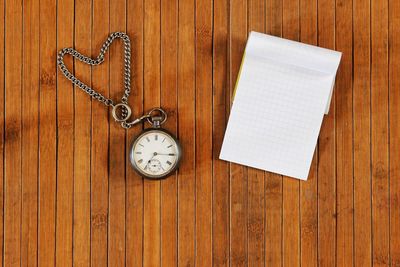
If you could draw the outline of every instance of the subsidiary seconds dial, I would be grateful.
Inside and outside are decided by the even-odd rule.
[[[133,167],[138,173],[146,178],[153,179],[160,179],[168,176],[177,169],[181,156],[181,149],[178,141],[168,132],[163,129],[156,129],[152,128],[141,133],[133,142],[130,152],[130,161]]]

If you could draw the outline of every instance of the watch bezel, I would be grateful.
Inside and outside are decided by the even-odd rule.
[[[131,144],[129,152],[129,160],[131,165],[135,172],[141,176],[146,179],[153,180],[159,180],[164,179],[172,175],[179,167],[182,155],[182,149],[179,140],[171,133],[169,131],[162,128],[149,128],[145,129],[139,134],[134,138]],[[133,150],[137,143],[140,138],[145,135],[149,133],[150,132],[162,132],[167,135],[173,140],[174,140],[177,146],[177,158],[173,167],[164,174],[160,175],[150,175],[148,174],[143,172],[137,165],[134,159],[134,155]]]

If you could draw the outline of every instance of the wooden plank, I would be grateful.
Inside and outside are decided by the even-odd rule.
[[[212,50],[212,37],[213,5],[212,1],[196,0],[195,7],[196,43],[195,62],[196,74],[195,78],[196,82],[196,86],[195,121],[196,125],[195,130],[196,141],[195,149],[196,153],[195,158],[195,163],[196,177],[200,177],[196,181],[196,234],[196,266],[212,266]]]
[[[225,131],[230,104],[230,96],[228,76],[229,76],[228,65],[229,33],[228,29],[229,25],[229,4],[227,0],[213,1],[213,19],[214,23],[213,28],[213,141],[212,139],[213,147],[213,224],[212,228],[213,236],[213,266],[229,266],[229,170],[229,163],[219,160],[219,156]]]
[[[195,0],[179,1],[178,28],[178,45],[179,47],[178,54],[178,132],[184,153],[178,175],[178,266],[195,266],[195,160],[195,12]]]
[[[126,169],[126,259],[126,266],[142,266],[143,262],[143,255],[142,251],[143,245],[143,180],[141,176],[137,175],[130,165],[129,158],[127,158]],[[127,31],[131,40],[131,96],[129,100],[130,107],[133,107],[132,114],[135,118],[143,114],[143,37],[143,31],[144,11],[143,0],[137,0],[135,1],[127,1],[127,22],[135,20],[135,23],[127,23]],[[141,126],[137,126],[127,131],[127,136],[126,147],[129,151],[132,140],[141,130]]]
[[[91,229],[90,220],[90,193],[91,189],[90,185],[91,179],[91,119],[92,115],[91,110],[91,100],[87,95],[77,87],[75,87],[74,98],[74,107],[75,111],[74,126],[74,166],[73,205],[74,209],[73,218],[73,264],[79,266],[90,266],[90,247],[91,249],[90,238]],[[86,55],[96,56],[97,51],[92,52],[91,33],[92,12],[91,14],[92,1],[75,1],[75,28],[74,45],[77,50]],[[75,60],[75,73],[91,87],[91,69]]]
[[[371,142],[372,164],[372,238],[373,253],[372,257],[374,266],[389,266],[389,173],[389,138],[388,133],[389,129],[388,120],[388,13],[388,5],[387,1],[381,1],[371,0],[371,42],[372,47],[371,78],[371,109],[372,113],[371,120]]]
[[[161,107],[167,111],[168,115],[168,121],[162,126],[177,136],[177,76],[178,68],[177,64],[178,42],[178,1],[162,0],[161,3]],[[175,174],[162,181],[161,182],[161,266],[177,266],[178,256],[178,216],[178,212],[177,175]]]
[[[22,209],[21,266],[37,266],[37,253],[38,231],[37,225],[38,215],[38,171],[39,155],[38,151],[39,117],[39,1],[30,1],[25,4],[24,11],[23,39],[25,40],[23,44],[23,51],[27,51],[23,55],[23,86],[22,105],[24,108],[22,115],[22,155],[24,155],[22,159]]]
[[[316,147],[310,169],[308,180],[300,183],[300,262],[300,266],[317,266],[318,242],[317,244],[318,218],[317,193],[317,173],[318,153],[318,149]],[[300,0],[300,27],[301,31],[300,38],[301,42],[316,45],[317,43],[317,0]]]
[[[300,196],[299,197],[300,189],[300,181],[291,178],[285,177],[284,176],[283,181],[282,203],[283,209],[283,223],[282,227],[283,235],[283,266],[300,266],[300,202],[299,204]],[[283,21],[282,34],[284,38],[295,40],[299,40],[300,32],[299,15],[298,17],[299,9],[299,0],[283,0]]]
[[[266,253],[265,258],[266,266],[281,266],[282,264],[283,251],[282,240],[283,233],[282,224],[283,217],[282,216],[282,207],[283,209],[282,198],[283,188],[282,176],[276,174],[270,173],[266,173],[265,183],[266,213],[265,218],[266,216],[265,227],[266,227],[265,234],[265,249]]]
[[[282,248],[282,195],[283,177],[277,174],[266,172],[265,175],[265,247],[265,260],[266,266],[282,266],[282,256],[283,252]],[[282,36],[282,15],[283,11],[282,0],[267,0],[266,5],[266,29],[267,33],[277,36]]]
[[[154,107],[160,106],[160,85],[161,81],[160,64],[160,16],[161,12],[160,5],[160,1],[152,0],[144,1],[144,8],[145,12],[144,17],[144,110],[146,111]],[[143,266],[160,266],[161,262],[161,251],[160,247],[161,241],[161,226],[160,203],[160,181],[144,180],[144,245]]]
[[[336,244],[336,194],[335,151],[335,89],[334,89],[329,110],[329,114],[324,117],[319,137],[318,148],[318,239],[318,265],[323,266],[335,266]],[[318,0],[318,45],[325,48],[334,49],[335,43],[335,0]]]
[[[318,266],[318,235],[317,237],[318,229],[318,218],[317,195],[317,169],[318,155],[314,153],[314,157],[311,164],[309,176],[307,182],[301,183],[300,188],[300,236],[301,240],[300,249],[300,266]]]
[[[125,145],[126,137],[126,131],[122,128],[120,124],[111,121],[110,126],[110,134],[109,138],[110,142],[109,153],[109,220],[108,238],[109,240],[108,247],[108,264],[112,266],[123,266],[125,262],[125,177],[126,149]],[[123,94],[123,87],[124,83],[123,76],[123,68],[124,64],[123,59],[124,55],[123,44],[122,40],[117,40],[110,48],[110,77],[109,84],[110,96],[115,103],[119,103]],[[126,1],[110,1],[110,32],[126,31]]]
[[[247,217],[248,205],[247,192],[248,188],[247,183],[247,167],[235,164],[230,164],[231,169],[230,176],[231,181],[230,186],[230,218],[231,222],[230,233],[230,258],[231,266],[242,266],[247,265],[248,261],[247,238]],[[230,92],[231,96],[230,103],[232,103],[233,92],[240,67],[247,39],[247,1],[234,0],[230,4],[230,88]]]
[[[72,266],[73,210],[73,192],[74,170],[74,110],[73,87],[70,81],[65,78],[61,72],[57,72],[57,153],[56,212],[56,266]],[[72,47],[74,42],[74,1],[69,0],[60,2],[57,6],[57,52],[65,47]],[[65,63],[71,68],[73,59],[69,57],[65,59]]]
[[[55,262],[56,206],[57,145],[56,104],[56,72],[55,63],[57,45],[56,40],[56,23],[57,5],[55,0],[45,0],[40,2],[40,42],[40,112],[39,151],[40,155],[39,160],[39,224],[38,265],[43,266],[54,266]]]
[[[400,266],[400,159],[400,126],[398,122],[400,121],[400,81],[399,77],[400,45],[399,33],[400,20],[398,15],[400,11],[400,1],[389,1],[389,41],[390,45],[389,58],[389,127],[390,131],[389,142],[390,163],[389,161],[390,171],[390,182],[389,186],[390,190],[390,250],[391,266]]]
[[[5,20],[5,0],[0,0],[0,17],[4,22],[0,27],[0,39],[1,37],[0,46],[0,81],[4,81],[0,83],[0,140],[0,158],[1,162],[0,167],[0,209],[1,207],[0,216],[0,251],[1,249],[0,258],[0,262],[4,264],[4,217],[4,198],[5,194],[4,189],[5,176],[4,178],[5,156],[4,150],[5,146],[5,81]],[[22,243],[26,242],[22,239]]]
[[[354,45],[353,83],[354,145],[354,242],[354,262],[355,266],[372,266],[371,253],[372,247],[371,242],[372,238],[371,233],[371,182],[370,129],[370,64],[370,1],[362,0],[353,0],[353,28],[354,35],[353,39]]]
[[[97,101],[92,101],[92,119],[91,170],[91,266],[107,266],[108,240],[108,194],[109,186],[108,159],[109,131],[109,124],[107,119],[109,115],[109,110],[101,103]],[[93,4],[92,43],[92,54],[97,55],[102,45],[109,33],[109,1],[93,0]],[[92,86],[103,95],[108,96],[109,80],[109,55],[106,55],[106,59],[104,63],[92,69]]]
[[[4,153],[4,255],[3,262],[4,266],[15,266],[20,265],[21,249],[21,242],[20,238],[21,232],[21,170],[21,162],[22,158],[21,149],[22,144],[21,139],[22,131],[21,114],[22,110],[21,101],[21,94],[23,82],[21,77],[23,60],[22,55],[22,32],[23,28],[22,13],[23,12],[21,3],[17,1],[7,1],[5,11],[5,67],[4,72],[5,84],[5,129],[4,136],[5,140]]]
[[[282,22],[283,4],[283,0],[266,0],[266,16],[265,14],[266,22],[266,30],[268,34],[271,34],[277,36],[282,36],[282,26],[283,20]]]
[[[253,168],[248,168],[248,226],[247,224],[248,232],[248,264],[251,266],[262,266],[264,263],[265,250],[264,249],[265,241],[264,239],[265,235],[264,233],[265,227],[264,223],[265,219],[265,195],[264,172]],[[248,31],[265,32],[265,6],[266,4],[264,0],[248,0]]]
[[[352,89],[352,57],[353,53],[352,46],[352,7],[352,1],[346,0],[338,0],[336,3],[336,32],[335,30],[336,49],[342,53],[341,65],[337,75],[336,88],[336,101],[335,116],[336,130],[335,134],[336,138],[336,162],[337,194],[336,205],[337,211],[336,258],[337,256],[336,264],[340,266],[351,266],[353,263],[353,170],[353,123],[352,104],[353,98]]]

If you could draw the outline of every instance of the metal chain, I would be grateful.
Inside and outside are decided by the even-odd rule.
[[[81,61],[89,65],[94,66],[100,65],[104,60],[105,53],[106,53],[113,41],[117,38],[121,38],[124,43],[124,94],[121,101],[122,103],[127,104],[128,99],[130,92],[130,86],[131,72],[130,67],[131,49],[129,36],[123,32],[115,32],[110,35],[102,46],[99,54],[95,60],[82,54],[72,48],[65,48],[59,51],[57,59],[57,63],[60,69],[64,76],[81,89],[88,94],[93,98],[103,103],[107,106],[111,106],[114,107],[114,102],[93,89],[77,78],[68,70],[64,62],[64,55],[69,54]],[[123,114],[126,115],[126,110],[123,110]]]

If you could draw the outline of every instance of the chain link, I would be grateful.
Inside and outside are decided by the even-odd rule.
[[[130,92],[130,88],[131,72],[130,68],[131,58],[131,49],[129,36],[123,32],[115,32],[110,35],[101,47],[99,55],[94,59],[81,54],[81,53],[72,48],[65,48],[59,51],[57,59],[57,63],[61,71],[65,77],[88,94],[93,98],[103,103],[107,106],[114,106],[114,102],[110,99],[104,96],[90,87],[86,84],[74,76],[67,68],[64,62],[64,56],[67,54],[71,55],[75,58],[89,65],[94,66],[100,65],[104,60],[105,54],[114,40],[118,38],[122,39],[124,43],[124,74],[123,78],[124,82],[124,94],[121,101],[122,103],[127,104],[128,99]],[[127,114],[126,110],[123,110],[123,115]]]

